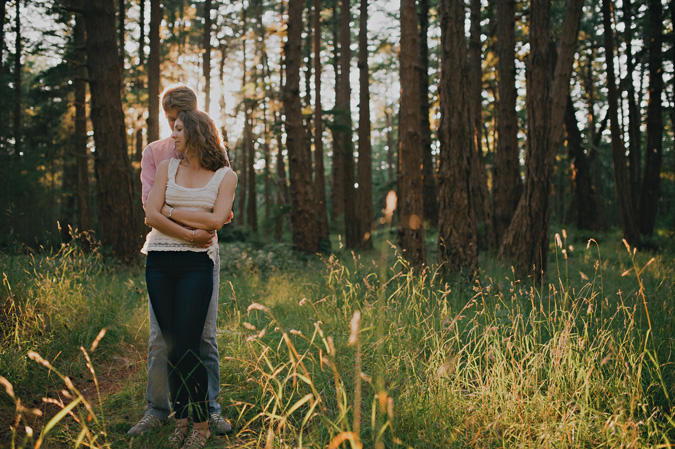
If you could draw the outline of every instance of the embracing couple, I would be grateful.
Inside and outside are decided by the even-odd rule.
[[[217,401],[220,385],[219,357],[216,336],[220,260],[216,232],[231,219],[237,176],[231,169],[225,148],[215,125],[209,115],[197,109],[197,97],[193,90],[182,84],[166,89],[162,96],[162,106],[172,132],[170,137],[149,144],[143,152],[141,177],[143,203],[146,215],[146,224],[152,228],[141,251],[146,255],[146,281],[148,290],[150,332],[148,354],[147,410],[141,420],[127,432],[131,436],[138,436],[164,424],[173,416],[176,426],[169,442],[170,447],[189,449],[204,447],[211,434],[225,434],[232,431],[231,424],[221,416],[221,407]],[[193,425],[190,431],[188,417],[191,407]]]

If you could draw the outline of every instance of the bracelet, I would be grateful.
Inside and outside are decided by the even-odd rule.
[[[167,216],[169,218],[171,218],[173,210],[176,208],[172,207],[171,208]]]

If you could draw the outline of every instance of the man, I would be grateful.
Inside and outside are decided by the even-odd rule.
[[[141,435],[168,422],[171,411],[169,393],[167,362],[167,349],[151,304],[149,302],[149,312],[150,332],[148,350],[148,380],[146,394],[148,406],[142,419],[128,431],[128,435],[133,436]],[[220,260],[218,256],[214,265],[213,291],[199,349],[208,373],[209,427],[217,436],[232,432],[231,424],[221,416],[221,407],[217,401],[220,385],[219,357],[216,336]],[[176,152],[173,139],[170,137],[150,143],[143,152],[141,167],[142,199],[144,207],[154,181],[156,168],[161,161],[176,157]],[[176,85],[166,89],[162,96],[162,106],[172,132],[179,111],[197,109],[197,98],[195,92],[185,85]],[[194,242],[199,245],[208,246],[215,237],[214,233],[202,230],[195,230]]]

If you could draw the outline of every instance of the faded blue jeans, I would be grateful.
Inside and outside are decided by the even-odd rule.
[[[148,349],[148,377],[146,393],[147,407],[146,413],[166,420],[171,412],[167,363],[167,348],[150,301],[148,301],[150,330]],[[220,373],[218,348],[216,338],[219,276],[220,268],[220,260],[219,253],[214,264],[213,277],[213,291],[202,335],[200,347],[201,356],[207,370],[208,384],[209,414],[221,413],[221,407],[217,400],[220,388]]]

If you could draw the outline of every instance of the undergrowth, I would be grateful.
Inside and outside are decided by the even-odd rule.
[[[397,253],[395,247],[381,238],[374,252],[354,254],[339,247],[334,254],[315,258],[297,257],[286,245],[250,246],[243,243],[227,243],[221,247],[221,275],[218,336],[221,358],[221,405],[237,431],[232,436],[213,438],[208,447],[322,448],[585,447],[671,447],[675,439],[673,358],[675,327],[675,268],[671,254],[642,253],[618,241],[582,241],[563,232],[553,241],[548,274],[543,280],[522,279],[488,254],[482,255],[480,275],[472,280],[447,275],[437,265],[416,273]],[[143,414],[145,385],[144,345],[147,340],[147,301],[140,267],[114,267],[66,246],[50,257],[1,256],[4,277],[2,298],[0,372],[5,394],[0,393],[4,432],[0,441],[10,447],[163,447],[169,431],[166,427],[134,441],[126,438],[126,430]],[[103,385],[120,356],[139,366],[125,371],[116,388]],[[86,393],[77,382],[95,384]]]

